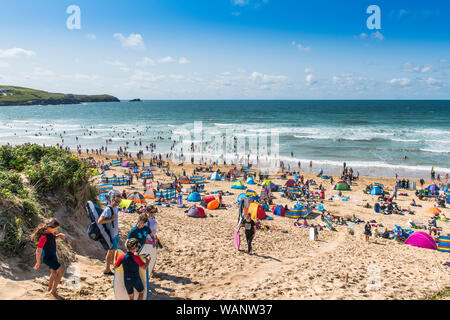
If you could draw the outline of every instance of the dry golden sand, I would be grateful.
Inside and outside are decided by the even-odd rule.
[[[276,228],[272,233],[258,230],[253,243],[254,254],[250,255],[242,251],[236,252],[233,243],[233,232],[237,223],[237,208],[233,203],[240,191],[231,189],[231,183],[214,181],[206,184],[206,192],[219,190],[230,191],[234,195],[222,197],[227,209],[207,210],[207,219],[188,218],[183,210],[173,205],[169,208],[157,208],[158,234],[164,247],[158,254],[157,264],[150,283],[151,300],[166,299],[423,299],[450,284],[449,267],[443,266],[450,256],[446,253],[403,245],[391,240],[372,238],[369,243],[365,242],[363,234],[364,223],[351,227],[337,226],[337,232],[325,230],[319,233],[319,241],[309,241],[309,229],[295,227],[292,219],[275,216],[273,221],[265,220],[261,224]],[[433,206],[434,202],[416,200],[423,208],[413,208],[415,215],[382,215],[363,207],[367,200],[372,206],[376,196],[365,195],[362,191],[366,185],[375,182],[383,183],[391,192],[395,179],[379,179],[362,177],[352,185],[352,191],[343,192],[352,199],[348,202],[338,201],[325,201],[323,206],[333,214],[344,216],[354,214],[363,220],[375,220],[392,230],[394,224],[405,226],[409,218],[416,222],[428,223],[426,210]],[[80,287],[72,288],[64,279],[59,293],[66,299],[113,299],[112,277],[103,276],[104,264],[104,253],[97,244],[87,239],[76,239],[78,246],[92,247],[95,254],[78,256],[74,266],[79,267],[81,280]],[[48,276],[47,270],[20,276],[16,281],[2,275],[8,270],[20,275],[25,273],[5,264],[0,279],[0,299],[43,299]],[[137,214],[120,213],[120,239],[119,248],[122,248],[129,231],[137,221]],[[399,196],[397,202],[401,208],[408,208],[415,192],[407,190],[408,196]],[[327,198],[338,192],[332,190],[330,183],[316,178],[317,183],[324,183]],[[450,222],[438,222],[438,227],[442,227],[442,234],[450,234]],[[144,190],[140,181],[131,187],[124,187],[127,192]],[[154,181],[169,181],[167,176],[157,172]],[[275,193],[275,204],[291,204]],[[120,174],[125,168],[114,168],[106,175]],[[185,164],[187,174],[191,175],[193,166]],[[319,223],[321,218],[317,215],[308,223]],[[171,169],[180,173],[182,168],[172,164]],[[274,182],[284,184],[284,180],[273,178]],[[253,186],[254,191],[260,192],[260,186]],[[306,178],[315,178],[312,174],[305,173]],[[242,240],[241,249],[246,249],[246,243]],[[354,229],[354,235],[349,235],[349,229]],[[245,239],[241,230],[241,240]]]

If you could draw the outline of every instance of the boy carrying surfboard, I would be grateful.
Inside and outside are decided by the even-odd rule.
[[[138,300],[143,300],[144,296],[144,288],[139,272],[139,268],[146,269],[148,268],[151,259],[146,258],[146,262],[144,263],[141,258],[141,257],[135,254],[139,247],[139,242],[136,238],[131,238],[126,241],[125,245],[127,250],[127,254],[118,258],[114,265],[114,269],[119,268],[122,264],[124,272],[124,283],[129,299],[130,300],[134,300],[134,288],[138,293]]]

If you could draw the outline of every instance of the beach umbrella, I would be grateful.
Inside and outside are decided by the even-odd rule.
[[[441,213],[441,210],[439,208],[433,207],[434,208],[430,208],[425,212],[429,213],[436,214],[434,215]]]
[[[136,203],[146,203],[146,201],[143,195],[138,192],[134,192],[134,193],[129,196],[128,196],[127,200],[131,200],[135,202]]]

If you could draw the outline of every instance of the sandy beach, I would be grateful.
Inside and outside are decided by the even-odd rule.
[[[424,299],[450,285],[450,269],[442,264],[448,261],[448,253],[405,245],[393,240],[372,237],[368,243],[363,239],[364,224],[357,224],[353,227],[336,225],[337,232],[325,229],[319,232],[319,241],[309,241],[309,229],[294,226],[295,219],[269,214],[274,220],[263,220],[260,224],[276,229],[269,232],[258,229],[253,244],[253,254],[247,254],[245,240],[237,253],[233,245],[233,232],[236,226],[239,208],[234,203],[241,190],[231,189],[231,181],[207,181],[203,195],[213,191],[230,191],[233,195],[222,197],[226,208],[206,211],[206,219],[189,218],[184,211],[188,208],[178,208],[174,205],[168,208],[157,207],[158,235],[164,247],[159,251],[155,269],[150,281],[151,300],[170,299],[401,299]],[[104,251],[99,244],[85,237],[71,237],[70,234],[84,234],[88,224],[87,217],[78,217],[73,220],[62,212],[54,215],[62,220],[62,232],[68,233],[68,241],[73,249],[74,261],[63,279],[59,292],[64,299],[114,299],[112,277],[104,276]],[[354,215],[363,220],[374,220],[391,230],[395,224],[406,228],[408,219],[427,225],[429,219],[426,210],[434,205],[434,201],[419,201],[412,190],[404,190],[409,196],[399,196],[396,202],[402,208],[411,208],[416,215],[383,215],[363,207],[367,202],[373,206],[377,197],[362,193],[368,183],[378,182],[385,185],[387,191],[392,191],[395,179],[381,179],[364,177],[353,182],[351,191],[342,192],[351,198],[348,202],[325,200],[324,206],[331,214],[343,217]],[[48,299],[44,293],[48,275],[46,269],[35,272],[19,263],[11,262],[0,265],[0,299]],[[119,217],[120,235],[119,249],[123,249],[129,231],[137,223],[137,213],[121,213]],[[304,173],[305,179],[314,179],[325,187],[326,199],[339,192],[332,189],[329,180],[320,180],[314,174]],[[134,181],[133,186],[114,187],[121,192],[145,192],[141,181]],[[186,164],[182,167],[172,164],[170,168],[176,173],[181,173],[184,168],[189,176],[195,166]],[[293,202],[282,197],[275,191],[274,205],[279,204],[292,206]],[[450,235],[450,223],[437,221],[442,235]],[[157,170],[153,181],[170,182],[169,177]],[[120,175],[127,169],[113,166],[106,176]],[[320,222],[320,214],[310,214],[308,224]],[[409,207],[413,197],[422,207]],[[271,178],[274,183],[284,184],[286,180]],[[186,202],[187,192],[183,197],[184,204],[188,207],[193,203]],[[94,156],[97,160],[116,157],[104,156]],[[93,178],[94,185],[100,182],[100,175]],[[74,277],[80,279],[76,285],[70,284]],[[261,186],[251,186],[254,191],[260,192]],[[442,210],[449,218],[448,209]],[[245,238],[241,229],[241,240]],[[140,166],[142,161],[135,160]]]

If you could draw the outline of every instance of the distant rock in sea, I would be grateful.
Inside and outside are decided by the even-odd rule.
[[[129,102],[142,102],[142,100],[138,98],[136,99],[129,100]]]

